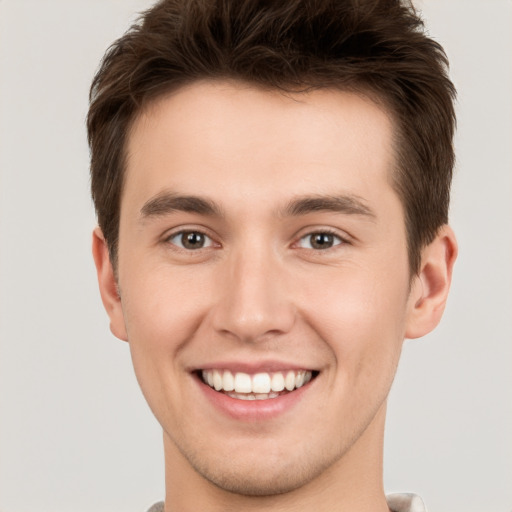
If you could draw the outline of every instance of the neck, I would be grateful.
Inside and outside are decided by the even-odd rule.
[[[249,496],[236,494],[220,488],[210,482],[197,472],[182,455],[168,436],[164,434],[166,474],[166,489],[165,512],[193,512],[200,510],[207,512],[224,512],[228,510],[243,510],[249,512],[271,511],[282,512],[334,512],[389,512],[386,502],[382,481],[383,465],[383,440],[385,413],[385,404],[363,434],[341,458],[325,470],[317,477],[301,487],[286,493],[270,496]]]

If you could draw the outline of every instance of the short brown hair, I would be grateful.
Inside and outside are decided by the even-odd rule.
[[[360,91],[369,95],[386,106],[394,119],[397,163],[391,180],[404,207],[410,266],[413,273],[419,270],[421,248],[432,241],[440,227],[447,222],[454,155],[452,142],[455,125],[454,100],[455,90],[447,75],[448,60],[441,46],[424,34],[422,22],[410,2],[395,0],[162,0],[142,15],[138,22],[109,48],[92,83],[87,124],[91,156],[91,188],[99,223],[108,245],[112,261],[116,266],[121,195],[123,186],[125,143],[132,122],[148,102],[168,92],[201,79],[235,79],[262,87],[292,91],[325,88]]]

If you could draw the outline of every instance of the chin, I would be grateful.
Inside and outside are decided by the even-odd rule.
[[[328,457],[311,457],[311,454],[301,456],[297,452],[296,457],[275,453],[262,459],[261,453],[246,453],[241,460],[235,454],[231,457],[223,456],[220,460],[214,461],[202,458],[193,460],[189,458],[189,462],[198,474],[218,488],[231,493],[246,496],[273,496],[290,492],[302,487],[312,481],[324,472],[326,468],[333,464],[336,459],[330,453]]]
[[[312,476],[303,471],[298,472],[296,468],[286,474],[272,475],[264,475],[265,469],[257,470],[253,467],[241,472],[229,470],[229,472],[209,471],[203,471],[202,476],[211,483],[222,490],[235,494],[246,496],[273,496],[287,493],[295,490],[303,486],[311,480]]]

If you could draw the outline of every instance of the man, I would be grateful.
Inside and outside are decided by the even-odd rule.
[[[166,469],[166,499],[151,510],[182,511],[270,510],[289,511],[423,511],[422,501],[411,496],[385,497],[382,481],[383,437],[387,396],[395,373],[404,339],[423,336],[437,325],[444,309],[457,250],[447,217],[453,161],[454,89],[446,74],[446,59],[439,45],[426,37],[412,7],[397,1],[341,1],[171,0],[158,3],[109,50],[93,83],[88,121],[93,195],[99,223],[92,240],[101,294],[115,336],[129,342],[136,375],[149,405],[163,428]]]

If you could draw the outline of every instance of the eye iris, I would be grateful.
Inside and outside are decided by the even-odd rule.
[[[182,246],[188,249],[198,249],[203,247],[205,242],[205,237],[203,234],[195,232],[188,232],[182,234],[181,239]]]
[[[330,234],[326,233],[316,233],[311,235],[310,242],[312,247],[316,249],[327,249],[333,246],[334,240],[334,236]]]

